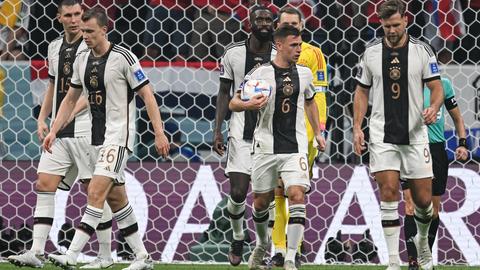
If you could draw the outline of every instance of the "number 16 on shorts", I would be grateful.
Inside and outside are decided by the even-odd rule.
[[[117,182],[122,181],[123,177],[123,172],[130,154],[129,150],[125,147],[116,145],[107,145],[100,148],[99,150],[97,162],[96,162],[94,175],[100,175],[112,178]]]

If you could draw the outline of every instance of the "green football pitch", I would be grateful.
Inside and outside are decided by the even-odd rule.
[[[221,270],[225,269],[238,270],[246,270],[249,268],[244,264],[237,267],[233,267],[228,265],[210,264],[155,264],[155,270]],[[312,269],[321,270],[357,270],[385,270],[387,266],[355,265],[304,265],[299,269],[306,270],[314,270]],[[478,267],[456,266],[438,266],[434,268],[437,270],[462,270],[479,269]],[[0,263],[0,270],[16,270],[31,269],[29,268],[19,268],[14,266],[7,263]],[[61,269],[50,264],[46,264],[43,270],[56,270]],[[128,266],[124,264],[116,264],[115,266],[109,269],[115,270],[119,270]],[[408,269],[405,265],[402,269]],[[272,268],[275,269],[283,269],[281,268]]]

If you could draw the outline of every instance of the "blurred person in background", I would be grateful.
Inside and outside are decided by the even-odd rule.
[[[191,35],[189,43],[191,47],[191,53],[192,59],[202,61],[216,61],[221,58],[226,47],[232,43],[244,39],[245,34],[241,28],[241,23],[238,19],[234,17],[235,10],[241,4],[241,0],[192,0],[196,10],[193,22],[193,31]]]
[[[186,59],[188,54],[187,43],[187,36],[192,28],[192,23],[191,19],[187,17],[187,8],[191,6],[191,1],[183,0],[148,0],[148,6],[146,26],[146,30],[143,35],[142,42],[146,49],[146,56],[150,59],[155,61],[159,59],[171,61]]]
[[[0,3],[0,60],[25,60],[26,58],[24,51],[24,46],[29,37],[28,28],[30,17],[30,8],[32,1],[28,0],[5,0]]]

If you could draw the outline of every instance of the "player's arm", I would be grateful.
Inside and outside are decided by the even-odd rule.
[[[423,115],[425,124],[430,124],[435,123],[437,116],[437,114],[444,100],[444,94],[443,87],[441,81],[442,80],[437,79],[436,80],[428,81],[426,84],[429,89],[430,89],[431,93],[431,102],[429,107],[424,110]]]
[[[68,120],[64,125],[62,128],[63,128],[71,122],[73,121],[76,115],[85,110],[88,108],[88,101],[86,97],[84,96],[80,96]]]
[[[356,76],[357,84],[354,95],[353,114],[353,131],[354,151],[357,155],[361,155],[361,152],[366,149],[364,137],[364,134],[362,130],[362,124],[368,109],[369,90],[372,85],[372,75],[368,66],[369,60],[369,50],[367,49],[361,57],[359,63],[357,67],[357,72]]]
[[[67,94],[64,98],[57,113],[56,117],[53,123],[50,131],[48,135],[44,138],[43,146],[46,151],[51,152],[51,147],[55,139],[58,132],[65,124],[68,120],[77,102],[80,97],[82,92],[82,88],[76,88],[70,85],[69,91],[68,89]]]
[[[327,114],[327,110],[326,93],[328,88],[327,67],[325,57],[322,52],[320,48],[316,47],[312,47],[312,49],[307,51],[300,56],[298,63],[307,66],[311,70],[313,78],[313,84],[315,87],[316,96],[315,94],[315,100],[317,104],[317,108],[319,111],[320,123],[324,130],[326,124]]]
[[[243,101],[241,98],[241,93],[239,89],[235,94],[233,98],[231,100],[229,104],[229,108],[231,111],[238,112],[249,110],[258,110],[262,108],[266,105],[268,101],[268,97],[262,94],[254,95],[251,99],[247,101]]]
[[[320,125],[319,114],[317,106],[314,100],[314,96],[310,99],[306,99],[305,102],[305,108],[308,119],[311,124],[313,130],[318,144],[318,148],[320,151],[324,151],[326,145],[325,140],[322,134],[322,130]]]
[[[217,97],[216,103],[215,124],[214,131],[213,148],[215,152],[221,156],[224,154],[225,149],[223,139],[222,130],[222,126],[228,112],[229,108],[230,92],[232,81],[227,79],[220,79],[220,84],[219,91]]]
[[[456,132],[459,138],[459,142],[456,151],[456,158],[459,160],[466,160],[468,157],[468,151],[466,143],[466,132],[463,118],[459,109],[456,103],[453,98],[445,100],[445,105],[454,123]]]
[[[362,129],[362,123],[365,116],[367,112],[368,106],[368,101],[369,89],[359,84],[358,83],[355,90],[353,107],[354,113],[353,129],[354,139],[354,151],[357,155],[361,155],[361,152],[366,149],[365,145],[364,136]]]
[[[40,141],[41,142],[42,142],[49,131],[48,125],[46,124],[46,120],[51,113],[52,111],[53,102],[54,86],[54,80],[50,79],[47,87],[43,102],[42,103],[40,112],[38,117],[37,126],[37,135]]]
[[[137,91],[137,94],[141,97],[145,104],[149,118],[154,130],[155,136],[155,144],[156,150],[162,157],[166,158],[168,155],[170,147],[168,140],[164,133],[163,124],[159,110],[159,107],[154,96],[153,91],[150,84],[146,84]]]

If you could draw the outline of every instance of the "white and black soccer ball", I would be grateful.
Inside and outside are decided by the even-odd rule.
[[[264,80],[251,79],[245,82],[244,82],[241,88],[241,98],[243,101],[247,101],[251,99],[253,97],[262,94],[268,97],[269,97],[272,90],[272,86],[265,80]]]

